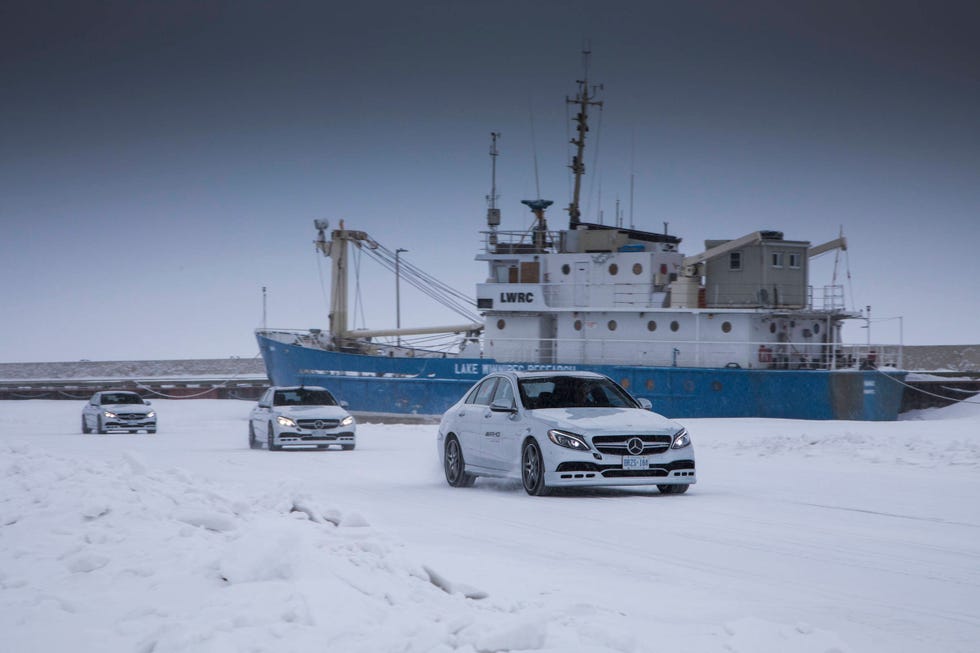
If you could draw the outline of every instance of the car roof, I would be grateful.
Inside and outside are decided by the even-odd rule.
[[[558,376],[584,378],[596,379],[601,378],[607,378],[606,376],[595,372],[583,370],[545,370],[541,371],[508,371],[495,373],[493,374],[509,376],[518,380],[540,378],[550,378]]]
[[[297,390],[301,389],[314,390],[320,390],[327,391],[327,389],[321,386],[305,385],[294,385],[292,386],[271,386],[270,389],[275,391],[284,390]]]

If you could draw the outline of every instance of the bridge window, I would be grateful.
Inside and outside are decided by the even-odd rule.
[[[789,268],[794,269],[800,269],[800,257],[799,253],[788,253],[788,264]]]
[[[777,268],[783,268],[783,252],[774,252],[771,257],[772,267]]]

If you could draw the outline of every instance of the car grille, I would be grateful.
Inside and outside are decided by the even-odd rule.
[[[117,419],[124,421],[137,421],[146,419],[148,417],[142,413],[117,413]]]
[[[301,419],[297,420],[297,424],[300,428],[312,430],[335,429],[339,424],[339,419]]]
[[[671,447],[672,435],[654,435],[644,434],[642,435],[605,435],[592,437],[592,443],[596,450],[603,454],[618,455],[648,455],[662,453]],[[642,451],[632,452],[628,450],[628,442],[635,438],[639,438],[643,444]]]

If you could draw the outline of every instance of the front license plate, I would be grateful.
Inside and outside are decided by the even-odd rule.
[[[622,466],[624,470],[647,469],[649,468],[648,458],[644,456],[624,456],[622,460]]]
[[[325,430],[319,429],[321,430],[313,430],[313,437],[320,438],[324,437],[327,434]]]

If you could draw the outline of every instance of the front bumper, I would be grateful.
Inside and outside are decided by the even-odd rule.
[[[687,458],[665,461],[651,460],[647,469],[624,469],[621,462],[609,460],[613,456],[607,456],[603,461],[589,460],[566,460],[548,468],[545,474],[545,481],[548,486],[602,486],[696,484],[696,470],[694,458]]]
[[[112,418],[103,417],[102,427],[107,431],[114,430],[155,430],[157,427],[157,421],[156,417],[151,418],[139,417],[128,418],[120,416]]]
[[[281,431],[276,437],[276,444],[281,445],[321,445],[338,444],[345,445],[356,444],[356,432],[348,430],[309,431],[302,429],[293,429],[288,431]]]

